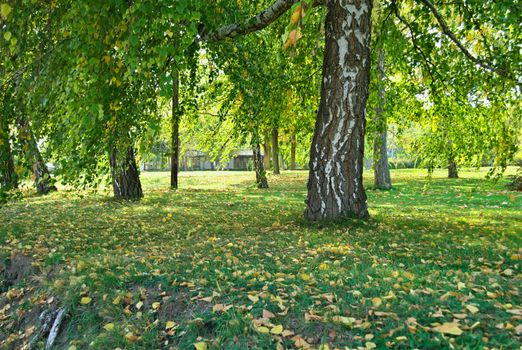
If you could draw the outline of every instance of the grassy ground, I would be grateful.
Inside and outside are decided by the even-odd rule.
[[[252,186],[253,174],[240,172],[181,173],[181,190],[169,192],[167,173],[143,173],[145,197],[141,202],[118,202],[105,196],[62,191],[46,197],[29,198],[0,207],[0,349],[20,348],[37,336],[40,313],[65,307],[67,315],[55,347],[67,349],[158,349],[247,349],[333,348],[519,349],[521,337],[522,194],[504,190],[505,179],[497,183],[482,179],[485,172],[462,172],[461,179],[449,180],[439,171],[429,181],[424,170],[393,171],[394,189],[388,192],[368,190],[371,219],[326,225],[306,223],[302,218],[306,188],[306,172],[286,172],[278,177],[270,177],[270,190],[258,190]],[[43,348],[44,340],[42,336],[34,347]]]

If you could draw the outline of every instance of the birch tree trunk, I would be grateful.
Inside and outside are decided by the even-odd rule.
[[[279,175],[280,173],[279,158],[278,135],[278,130],[275,126],[272,130],[271,135],[272,147],[272,153],[273,173],[275,175]]]
[[[256,176],[256,181],[258,188],[269,188],[266,173],[261,156],[260,143],[258,135],[254,135],[253,140],[252,149],[253,147],[253,159]]]
[[[290,164],[290,168],[291,170],[295,170],[296,168],[296,150],[297,142],[295,133],[293,133],[291,137]]]
[[[385,74],[385,57],[384,50],[381,48],[379,52],[379,78],[378,105],[376,109],[376,115],[375,122],[377,126],[377,131],[374,140],[373,148],[374,170],[374,187],[378,189],[387,190],[391,189],[392,185],[388,162],[387,149],[387,122],[384,109],[385,103],[385,86],[384,82],[386,77]]]
[[[453,157],[450,157],[450,158],[448,162],[448,178],[459,178],[458,172],[458,168],[456,163]]]
[[[368,216],[367,200],[362,181],[366,108],[370,70],[370,45],[372,0],[331,0],[327,2],[328,13],[326,19],[326,41],[321,96],[311,148],[311,154],[305,217],[311,220],[322,220],[349,217],[363,218]]]
[[[31,168],[36,189],[38,194],[47,194],[52,191],[56,191],[56,187],[54,186],[54,182],[40,152],[35,138],[28,121],[25,117],[19,117],[18,120],[19,138],[25,158]]]
[[[176,70],[173,73],[173,91],[172,95],[171,118],[171,182],[170,186],[173,190],[178,188],[179,159],[179,125],[180,121],[179,104],[179,74]]]
[[[18,186],[17,176],[15,171],[14,164],[9,135],[10,133],[8,122],[6,116],[2,114],[0,117],[0,188],[4,188],[8,189],[17,188]]]
[[[143,197],[143,193],[133,147],[128,146],[124,152],[123,156],[118,154],[118,151],[115,146],[111,154],[110,162],[113,184],[114,195],[116,198],[129,199],[138,199]]]
[[[270,152],[271,154],[270,141],[268,135],[265,135],[263,146],[264,151],[264,155],[263,159],[264,167],[265,171],[268,171],[270,167]]]

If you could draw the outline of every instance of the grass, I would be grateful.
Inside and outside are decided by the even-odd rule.
[[[169,178],[167,173],[143,173],[145,197],[141,202],[118,202],[103,195],[60,191],[49,196],[27,198],[0,208],[0,339],[0,348],[19,348],[36,336],[40,312],[65,307],[68,314],[55,347],[69,349],[158,349],[203,349],[372,348],[475,349],[486,348],[519,349],[521,338],[521,251],[522,194],[505,190],[505,179],[496,183],[483,178],[485,171],[463,171],[460,179],[446,179],[443,172],[436,172],[431,180],[420,170],[392,171],[394,187],[390,192],[367,190],[371,219],[366,221],[352,220],[333,224],[307,223],[302,218],[306,188],[306,172],[298,171],[270,177],[270,190],[257,190],[252,183],[252,172],[198,172],[181,174],[179,191],[167,190]],[[43,348],[45,340],[42,336],[35,348]]]

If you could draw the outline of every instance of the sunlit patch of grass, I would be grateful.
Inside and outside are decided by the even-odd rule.
[[[517,347],[520,339],[520,282],[522,195],[504,189],[505,180],[495,182],[483,179],[484,171],[461,171],[461,179],[447,180],[443,171],[436,171],[430,179],[424,170],[391,171],[395,187],[390,191],[368,191],[371,220],[348,220],[332,224],[304,222],[303,217],[307,171],[295,171],[269,177],[270,190],[255,189],[252,172],[207,172],[181,173],[179,190],[170,190],[168,173],[142,173],[145,198],[138,202],[115,201],[99,194],[63,192],[13,202],[0,209],[0,263],[16,255],[29,256],[38,274],[4,287],[0,296],[0,347],[18,347],[29,338],[19,336],[34,324],[26,323],[32,311],[63,306],[69,310],[60,345],[81,348],[191,348],[197,341],[216,349],[275,348],[278,342],[287,349],[306,342],[314,346],[346,347],[443,348]],[[458,336],[441,334],[433,329],[444,322],[456,323],[463,333]],[[91,300],[87,305],[80,302],[87,295]],[[278,325],[290,333],[278,334]],[[165,329],[170,320],[175,326]],[[365,179],[370,188],[371,175]],[[263,318],[267,311],[274,316]]]

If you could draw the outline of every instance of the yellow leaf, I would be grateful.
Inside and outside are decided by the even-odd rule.
[[[135,305],[137,310],[140,310],[143,305],[143,302],[142,301],[138,301],[140,302],[136,303],[136,305]]]
[[[248,295],[248,299],[249,299],[254,303],[255,303],[259,301],[259,297],[257,296],[252,295]]]
[[[165,327],[165,329],[168,329],[166,330],[174,328],[176,324],[174,321],[167,321]]]
[[[207,346],[206,342],[198,342],[193,344],[196,350],[207,350]]]
[[[172,38],[173,34],[173,32],[168,29],[167,29],[165,33],[166,33],[166,35],[170,38]]]
[[[466,309],[473,314],[476,314],[479,310],[476,306],[472,305],[466,305]]]
[[[375,349],[377,347],[375,343],[371,342],[366,342],[365,344],[365,348],[369,350],[371,349]]]
[[[332,319],[334,323],[342,324],[346,326],[351,327],[356,320],[355,318],[351,317],[337,316],[332,317]]]
[[[329,269],[329,265],[326,263],[322,263],[319,265],[319,269],[321,270],[325,270]]]
[[[11,6],[6,3],[4,3],[0,5],[0,15],[1,15],[3,19],[7,19],[12,10]]]
[[[160,302],[155,302],[153,303],[152,304],[152,308],[155,310],[159,309],[160,305]]]
[[[270,332],[271,334],[278,335],[282,334],[283,330],[283,326],[282,325],[278,325],[274,327],[270,330]]]
[[[114,326],[115,327],[113,323],[107,323],[103,328],[108,331],[110,331],[114,330]]]
[[[382,299],[378,297],[374,297],[376,298],[372,298],[372,302],[373,306],[377,308],[382,305]]]
[[[82,297],[80,301],[81,304],[84,305],[85,305],[89,304],[92,300],[92,298],[88,297]]]
[[[307,281],[311,280],[311,276],[307,274],[302,273],[300,276],[301,279],[305,281]]]
[[[225,311],[225,306],[222,304],[215,304],[212,309],[213,312],[224,311]]]
[[[299,20],[301,17],[301,12],[302,6],[300,5],[298,6],[297,6],[295,10],[291,16],[291,22],[292,24],[296,24]]]
[[[259,326],[261,327],[255,327],[256,330],[260,333],[264,334],[268,334],[270,332],[268,328],[263,326]]]
[[[125,337],[128,341],[133,342],[134,342],[139,339],[139,337],[135,335],[131,332],[130,332],[126,334]]]
[[[110,57],[109,55],[104,55],[106,56],[102,56],[104,57],[102,58],[105,63],[109,63],[111,58]]]
[[[432,328],[432,330],[441,333],[459,336],[464,332],[459,328],[457,323],[451,322],[446,322],[448,323],[443,323],[442,325],[435,327]]]
[[[319,350],[330,350],[330,348],[328,344],[322,344],[319,348]]]

